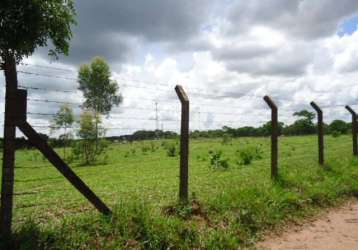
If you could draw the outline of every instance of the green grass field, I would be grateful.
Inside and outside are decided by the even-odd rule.
[[[92,206],[35,150],[19,150],[16,156],[14,226],[18,239],[27,247],[58,249],[184,249],[188,248],[207,249],[236,249],[240,246],[249,246],[259,238],[262,232],[276,228],[287,220],[296,220],[314,213],[318,208],[333,205],[345,198],[358,195],[358,159],[352,156],[351,138],[347,136],[325,137],[326,155],[326,164],[324,168],[317,164],[317,139],[315,136],[281,137],[279,141],[279,181],[273,182],[270,178],[270,138],[240,138],[226,144],[222,144],[222,139],[198,139],[190,141],[189,186],[192,201],[190,206],[177,206],[178,189],[179,157],[168,157],[162,141],[148,141],[123,144],[119,143],[111,144],[106,163],[93,166],[81,166],[75,163],[71,164],[72,169],[115,211],[113,218],[101,217]],[[262,152],[261,159],[254,160],[248,165],[238,165],[239,152],[252,146],[259,147]],[[209,150],[222,150],[222,158],[228,158],[229,169],[214,169],[210,167]]]

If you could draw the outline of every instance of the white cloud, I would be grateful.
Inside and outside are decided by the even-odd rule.
[[[114,47],[105,47],[106,53],[113,55],[110,59],[113,72],[113,78],[117,80],[123,93],[124,101],[120,108],[115,108],[111,117],[105,120],[105,126],[117,128],[108,131],[109,136],[132,132],[138,129],[154,129],[156,125],[155,103],[157,103],[160,123],[164,128],[179,131],[180,105],[174,91],[175,84],[182,84],[190,96],[191,106],[191,129],[218,128],[225,125],[233,126],[256,125],[268,120],[270,112],[261,97],[270,94],[280,107],[280,119],[291,122],[293,111],[309,107],[309,102],[313,100],[323,106],[358,103],[358,32],[340,37],[336,35],[340,22],[357,11],[358,1],[342,0],[338,5],[334,0],[320,1],[252,0],[223,5],[217,12],[198,18],[191,12],[190,17],[195,19],[195,33],[188,27],[181,27],[182,33],[186,35],[177,40],[173,38],[175,24],[165,25],[158,32],[171,27],[170,38],[166,37],[164,32],[159,33],[167,39],[140,39],[145,35],[151,37],[146,30],[142,35],[138,25],[133,32],[126,31],[134,42],[129,44],[137,52],[132,55],[139,56],[128,61],[116,57],[116,53],[123,54]],[[47,78],[42,76],[20,75],[20,82],[25,85],[58,90],[75,90],[77,86],[76,80],[65,80],[61,77],[76,78],[76,67],[62,62],[52,64],[38,55],[25,60],[30,66],[20,66],[24,70],[42,74],[59,75],[60,78]],[[70,94],[47,91],[42,92],[30,91],[30,98],[82,102],[81,93]],[[58,108],[57,104],[30,103],[29,112],[54,113]],[[344,118],[349,120],[349,114],[341,107],[325,108],[326,119]],[[84,56],[90,58],[96,54],[88,54],[102,41],[88,42],[88,53]],[[30,121],[34,123],[48,123],[48,117],[33,116]],[[49,68],[35,68],[32,64],[37,64],[69,69],[67,72]],[[185,26],[190,22],[175,20]],[[127,23],[126,29],[131,29],[131,23]],[[3,110],[3,100],[0,104]]]

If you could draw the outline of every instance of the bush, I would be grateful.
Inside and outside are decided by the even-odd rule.
[[[223,159],[222,156],[222,152],[220,151],[212,151],[212,149],[209,153],[210,166],[215,169],[227,169],[229,168],[229,164],[228,159]]]
[[[168,145],[166,151],[167,149],[167,156],[172,157],[178,156],[177,155],[177,149],[175,145],[171,144],[172,145]]]
[[[144,155],[151,149],[147,146],[143,146],[142,148],[141,146],[141,149]]]
[[[91,165],[96,163],[100,160],[102,159],[102,160],[106,159],[105,151],[109,145],[109,142],[106,140],[99,140],[97,144],[95,140],[80,140],[72,144],[73,145],[72,150],[74,159],[79,160],[81,164],[87,165]]]
[[[239,156],[238,165],[247,165],[251,164],[252,161],[258,159],[262,159],[262,155],[263,153],[260,147],[247,147],[242,150],[238,150],[235,152],[239,153]]]
[[[335,130],[331,132],[333,138],[334,137],[335,138],[340,136],[341,135],[343,134],[339,131]]]

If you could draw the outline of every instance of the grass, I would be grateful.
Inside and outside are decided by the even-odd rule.
[[[190,159],[189,188],[191,195],[190,205],[181,205],[177,203],[178,189],[178,156],[168,157],[166,144],[176,145],[177,141],[149,141],[124,144],[114,143],[110,146],[107,163],[88,167],[72,164],[73,170],[115,211],[112,217],[101,216],[94,209],[58,172],[34,150],[22,150],[17,152],[16,163],[14,225],[15,237],[23,249],[214,249],[233,249],[250,246],[259,238],[264,231],[276,228],[288,220],[293,221],[313,214],[322,207],[332,206],[344,199],[358,194],[358,159],[353,157],[351,151],[351,140],[349,136],[326,137],[326,163],[324,167],[317,165],[317,139],[315,136],[281,137],[279,143],[279,180],[273,183],[270,178],[270,142],[268,138],[239,138],[223,144],[221,139],[203,139],[191,140],[190,149]],[[211,168],[209,151],[221,151],[229,166],[228,169]],[[259,148],[260,157],[256,157],[247,165],[239,164],[241,152],[249,148]]]

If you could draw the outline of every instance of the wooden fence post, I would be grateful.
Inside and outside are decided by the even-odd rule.
[[[357,115],[355,111],[349,106],[347,104],[346,109],[351,113],[352,117],[352,132],[353,150],[353,155],[357,156],[358,154],[357,134],[358,133],[357,120]]]
[[[319,160],[319,164],[322,165],[324,164],[324,130],[323,117],[323,113],[321,109],[316,103],[312,101],[310,104],[314,108],[317,113],[318,123],[317,134],[318,132],[318,142]]]
[[[278,110],[276,105],[269,96],[264,96],[264,101],[267,103],[271,110],[271,125],[272,129],[271,134],[271,178],[273,179],[277,179],[278,177],[278,133],[279,135],[278,126]]]
[[[14,110],[16,106],[16,101],[13,94],[16,92],[18,83],[17,81],[16,64],[14,57],[10,55],[8,55],[3,65],[4,66],[4,70],[6,82],[5,107],[4,132],[3,143],[3,161],[2,172],[1,195],[0,221],[1,231],[1,235],[4,239],[8,239],[11,237],[12,215],[13,201],[14,179],[15,148],[16,129],[14,120],[13,120],[15,112]]]
[[[26,113],[27,105],[27,90],[18,90],[13,93],[13,99],[17,105],[14,108],[14,112],[12,115],[12,119],[14,123],[23,133],[27,137],[31,144],[37,148],[54,166],[86,199],[90,202],[102,213],[106,215],[111,214],[111,211],[106,205],[72,170],[58,155],[48,144],[31,126],[27,121]]]
[[[178,85],[174,88],[181,103],[182,110],[181,111],[181,124],[180,147],[180,173],[179,194],[179,198],[181,202],[188,203],[188,165],[189,143],[189,100],[182,86]]]

